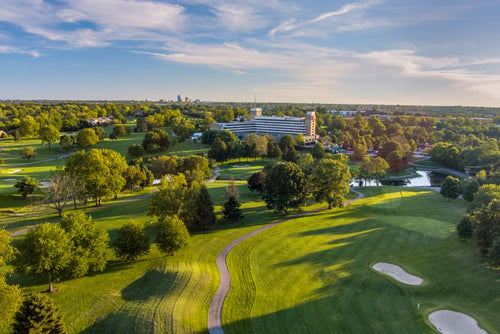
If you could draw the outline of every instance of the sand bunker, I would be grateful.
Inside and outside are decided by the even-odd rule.
[[[46,188],[51,186],[51,182],[45,181],[39,183],[39,188]]]
[[[9,182],[16,181],[16,179],[14,178],[8,178],[10,179],[5,179],[2,181]]]
[[[251,167],[251,165],[233,165],[230,167],[236,168],[247,167]]]
[[[445,334],[465,333],[472,334],[487,334],[487,332],[480,328],[476,320],[472,317],[468,315],[463,313],[446,310],[440,310],[434,312],[429,315],[429,319],[439,332]]]
[[[410,285],[418,285],[422,284],[424,280],[422,278],[410,274],[400,267],[396,265],[388,263],[378,263],[374,265],[373,264],[372,268],[382,273],[386,274],[403,283]]]
[[[17,173],[23,171],[23,169],[15,169],[15,170],[7,172],[7,174],[12,174]]]

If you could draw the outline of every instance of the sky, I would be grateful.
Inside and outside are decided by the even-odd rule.
[[[500,0],[372,0],[350,1],[324,0],[191,0],[181,1],[149,0],[0,0],[0,99],[145,100],[175,99],[177,94],[204,101],[222,101],[328,103],[500,106]]]

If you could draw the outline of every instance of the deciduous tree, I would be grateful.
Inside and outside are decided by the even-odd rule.
[[[17,270],[21,272],[30,272],[36,274],[45,274],[48,276],[49,292],[53,291],[52,283],[54,278],[58,277],[68,265],[71,260],[71,242],[67,234],[60,226],[48,223],[45,223],[27,232],[25,240],[22,240],[18,247],[19,252],[17,255],[14,263]]]
[[[27,177],[22,180],[17,182],[14,186],[14,187],[18,188],[18,192],[22,195],[23,199],[26,199],[28,195],[29,195],[35,192],[35,191],[38,187],[38,182],[35,178]]]
[[[158,187],[158,191],[152,194],[148,214],[160,217],[160,221],[166,218],[165,217],[179,214],[185,199],[185,196],[188,189],[187,181],[182,173],[178,175],[172,175],[168,177],[163,177],[160,186]]]
[[[60,224],[69,237],[71,245],[71,259],[64,273],[73,278],[85,276],[89,271],[98,272],[103,271],[106,265],[106,251],[108,244],[109,236],[106,231],[97,229],[96,224],[92,221],[92,217],[81,212],[77,212],[70,215],[64,216]]]
[[[460,183],[459,179],[449,175],[445,179],[442,184],[441,188],[440,193],[443,197],[450,199],[455,199],[459,197],[460,191],[459,185]]]
[[[42,127],[39,131],[39,135],[42,142],[42,144],[47,143],[48,143],[49,151],[51,148],[51,143],[55,142],[59,139],[60,135],[59,130],[55,127],[51,125],[49,125]]]
[[[346,196],[349,191],[349,184],[351,177],[348,166],[346,164],[336,160],[328,159],[322,159],[315,166],[309,179],[311,189],[315,199],[318,202],[327,202],[329,207],[342,207]]]
[[[148,236],[144,232],[144,225],[136,221],[130,220],[118,231],[114,246],[116,256],[124,259],[128,261],[135,261],[140,256],[149,252],[150,248],[150,244]]]
[[[183,221],[176,215],[172,215],[167,217],[161,222],[159,231],[157,235],[156,242],[158,247],[161,251],[170,255],[173,255],[175,251],[179,250],[185,246],[189,243],[190,236],[188,231]]]
[[[79,131],[76,136],[76,142],[78,147],[82,149],[87,149],[92,146],[93,146],[99,142],[99,138],[95,132],[94,129],[90,128],[86,128]]]
[[[307,194],[305,175],[299,166],[291,162],[287,162],[285,163],[279,163],[269,169],[266,176],[263,197],[269,209],[274,209],[278,212],[282,212],[283,214],[287,214],[289,208],[300,207],[305,201]]]

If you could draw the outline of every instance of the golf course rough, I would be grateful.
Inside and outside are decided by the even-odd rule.
[[[421,285],[424,280],[417,276],[408,273],[402,268],[400,266],[388,263],[379,262],[372,266],[372,268],[379,272],[390,276],[402,283],[410,285]]]

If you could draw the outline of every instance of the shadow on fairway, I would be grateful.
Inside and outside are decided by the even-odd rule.
[[[162,298],[167,294],[177,276],[177,272],[165,272],[154,269],[148,271],[141,277],[130,284],[121,291],[122,298],[127,301],[147,301],[149,298],[154,297]]]
[[[127,312],[119,312],[115,313],[112,313],[97,321],[91,326],[80,332],[85,334],[94,333],[134,333],[137,328],[141,328],[146,329],[154,327],[152,323],[140,318],[134,316],[134,315]],[[145,333],[152,332],[152,330],[150,331],[144,330]]]

